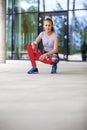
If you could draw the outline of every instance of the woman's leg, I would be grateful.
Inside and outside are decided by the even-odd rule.
[[[34,52],[34,50],[32,49],[32,45],[31,44],[27,45],[28,56],[29,56],[30,60],[33,67],[36,67],[36,61],[35,60],[36,55],[37,55],[37,57],[39,59],[40,53],[38,51],[36,47],[36,50],[35,50],[36,52]],[[37,53],[37,54],[36,54]]]
[[[52,57],[52,64],[54,65],[58,63],[59,62],[59,58],[58,54],[53,54]]]
[[[32,46],[30,43],[29,45],[27,45],[28,56],[29,56],[31,63],[33,67],[36,67],[36,63],[35,58],[37,58],[37,60],[38,60],[46,64],[48,64],[52,65],[52,58],[50,57],[46,59],[40,60],[39,60],[40,54],[37,48],[36,48],[35,52],[33,51]]]
[[[52,57],[52,66],[51,73],[56,73],[57,69],[57,63],[59,62],[59,58],[58,54],[53,54]]]
[[[48,57],[40,62],[42,62],[46,64],[55,65],[59,62],[59,59],[58,54],[53,54],[50,56],[46,56]]]
[[[46,64],[48,64],[52,65],[53,63],[57,63],[58,62],[58,58],[56,54],[53,54],[52,57],[50,56],[45,59],[41,60],[39,60],[40,54],[37,48],[35,49],[35,53],[33,49],[32,50],[32,45],[30,43],[27,47],[28,54],[32,65],[34,67],[36,67],[36,63],[35,58],[38,58],[36,59]]]
[[[52,65],[52,58],[50,57],[47,58],[42,60],[39,60],[43,63]]]

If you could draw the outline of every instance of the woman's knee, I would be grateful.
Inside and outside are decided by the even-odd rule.
[[[57,64],[59,60],[59,58],[57,54],[53,54],[52,57],[52,63]]]

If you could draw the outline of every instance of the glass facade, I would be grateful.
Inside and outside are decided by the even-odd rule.
[[[38,5],[36,0],[29,0],[31,1],[25,0],[7,0],[7,13],[6,17],[7,15],[6,24],[6,36],[7,52],[7,59],[28,59],[27,54],[27,44],[29,44],[36,38],[38,30],[38,12],[37,14],[38,9]]]
[[[6,0],[6,53],[7,59],[28,59],[27,52],[27,44],[29,44],[33,41],[34,41],[36,37],[43,28],[42,21],[44,16],[49,15],[52,19],[54,24],[54,28],[56,32],[59,36],[59,55],[61,60],[80,61],[84,60],[83,55],[86,55],[87,58],[87,2],[84,0],[50,0],[52,1],[44,0]]]

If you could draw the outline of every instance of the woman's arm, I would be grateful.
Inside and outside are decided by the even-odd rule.
[[[38,45],[40,43],[41,39],[39,35],[38,35],[34,42],[31,44]]]
[[[53,50],[50,51],[40,56],[40,60],[43,60],[45,57],[55,53],[58,53],[58,48],[59,40],[57,36],[54,40],[54,46]]]
[[[33,49],[37,47],[38,47],[39,42],[40,44],[41,39],[39,35],[38,35],[34,42],[32,43],[32,47]]]

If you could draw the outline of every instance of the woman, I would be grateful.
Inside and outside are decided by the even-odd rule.
[[[58,51],[58,37],[56,33],[54,31],[53,27],[53,23],[52,19],[48,16],[46,16],[43,21],[43,25],[44,31],[39,34],[36,39],[32,44],[28,44],[27,49],[28,53],[32,66],[32,67],[28,72],[28,74],[37,73],[38,73],[38,69],[36,64],[35,57],[40,61],[44,63],[52,65],[51,73],[53,74],[56,73],[57,69],[57,63],[59,62]],[[39,50],[38,49],[38,44],[39,44],[42,39],[43,47],[44,49],[43,54],[40,54]]]

